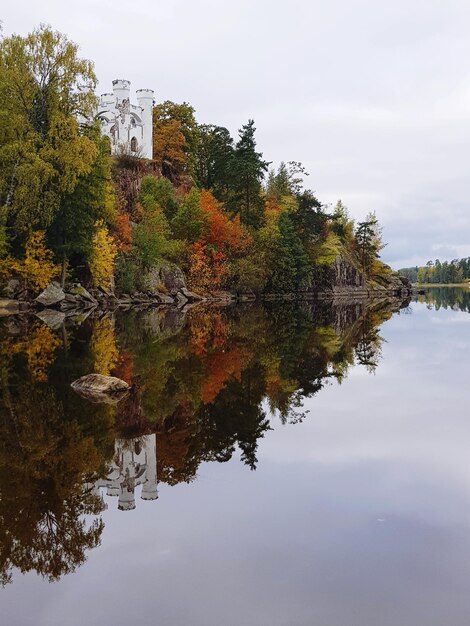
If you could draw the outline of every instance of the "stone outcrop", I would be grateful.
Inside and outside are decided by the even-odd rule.
[[[112,178],[119,208],[130,216],[133,221],[139,220],[136,208],[138,195],[143,177],[149,175],[160,177],[161,173],[158,164],[154,161],[148,161],[130,156],[123,156],[113,160],[112,169]]]
[[[338,256],[331,267],[326,270],[325,283],[325,288],[331,289],[347,287],[358,288],[363,288],[365,285],[364,274],[342,257]]]
[[[249,299],[249,298],[244,299],[236,294],[226,291],[219,290],[221,291],[213,291],[207,294],[207,298],[214,301],[221,302],[229,303],[238,299],[241,301],[245,301]]]
[[[120,401],[129,391],[130,387],[125,381],[115,377],[94,373],[83,376],[72,383],[71,386],[79,395],[94,402],[103,403],[115,403]]]
[[[6,284],[4,290],[5,295],[10,299],[17,299],[23,290],[21,284],[21,282],[17,279],[9,279]]]
[[[172,297],[165,294],[159,294],[161,293],[157,294],[158,299],[161,304],[172,305],[173,305],[175,301],[174,300]]]
[[[150,294],[166,293],[174,296],[179,291],[186,288],[186,279],[182,270],[175,264],[168,262],[162,262],[146,272],[142,278],[142,283],[145,290]]]
[[[189,290],[184,287],[183,286],[180,290],[183,295],[187,300],[192,301],[200,301],[205,299],[205,297],[199,294],[197,294]]]
[[[67,293],[71,296],[75,297],[75,301],[83,300],[92,304],[96,305],[98,302],[96,298],[89,293],[87,289],[86,289],[79,283],[74,283],[69,287],[67,289]]]
[[[41,293],[35,300],[35,302],[45,307],[53,306],[59,303],[65,299],[65,293],[58,282],[51,282]]]
[[[342,256],[338,256],[331,267],[319,268],[315,274],[312,283],[309,287],[306,295],[315,294],[322,297],[367,298],[381,297],[385,295],[406,297],[411,295],[412,287],[410,282],[388,268],[382,275],[371,278],[367,278],[363,272]]]

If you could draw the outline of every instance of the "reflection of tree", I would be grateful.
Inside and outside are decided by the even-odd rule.
[[[259,366],[255,366],[244,371],[240,380],[230,380],[227,384],[225,390],[217,396],[213,403],[202,406],[196,417],[202,426],[199,444],[201,448],[200,455],[205,460],[226,461],[230,459],[235,449],[236,444],[240,448],[242,461],[252,469],[256,468],[257,459],[256,454],[259,440],[269,428],[269,422],[261,405],[264,393],[264,385]]]
[[[369,373],[374,373],[382,357],[382,345],[384,341],[379,332],[380,325],[392,315],[388,308],[382,305],[374,309],[375,308],[371,308],[360,322],[360,329],[355,350],[355,354],[357,362],[365,367]]]
[[[104,375],[109,375],[111,371],[115,366],[118,360],[119,353],[116,344],[114,328],[114,322],[112,317],[108,315],[95,321],[91,338],[91,349],[94,359],[94,371]]]
[[[262,407],[266,399],[272,413],[277,413],[283,423],[296,423],[305,419],[304,400],[318,393],[331,379],[342,381],[355,357],[372,371],[377,365],[380,355],[381,338],[375,327],[392,314],[388,309],[351,306],[339,311],[329,304],[323,304],[320,310],[314,306],[299,305],[265,308],[259,307],[221,311],[215,316],[210,315],[211,310],[192,310],[186,333],[171,339],[172,350],[168,349],[167,339],[152,341],[153,348],[143,347],[135,361],[137,369],[141,372],[145,393],[153,402],[145,402],[147,424],[157,419],[158,478],[171,484],[193,480],[201,461],[228,461],[239,448],[242,461],[252,468],[256,467],[258,442],[270,426]],[[152,406],[158,407],[158,414],[152,414]],[[150,358],[154,364],[153,368],[148,364]]]
[[[60,341],[52,330],[45,324],[36,321],[30,329],[25,330],[23,337],[10,345],[11,354],[23,353],[26,356],[28,368],[34,380],[44,383],[47,379],[47,373],[49,365],[54,361],[55,356],[55,352],[60,343]]]
[[[103,503],[88,486],[107,473],[105,468],[113,453],[112,440],[115,434],[124,439],[156,432],[158,480],[171,484],[193,481],[202,461],[228,462],[239,449],[242,462],[252,469],[256,468],[259,442],[271,425],[265,406],[284,423],[297,423],[305,417],[304,398],[314,396],[331,380],[342,381],[355,358],[373,372],[380,358],[382,341],[377,327],[392,314],[387,308],[358,305],[336,306],[322,302],[227,308],[193,308],[187,316],[175,309],[142,314],[120,314],[97,319],[90,318],[61,341],[46,326],[33,325],[24,340],[18,335],[0,342],[0,455],[0,575],[5,583],[14,567],[23,572],[34,570],[53,581],[84,562],[87,550],[99,545],[103,524],[99,517],[87,523],[85,515],[99,516]],[[93,370],[119,375],[132,385],[131,391],[117,407],[92,405],[72,393],[69,382]]]
[[[360,338],[355,350],[356,357],[359,364],[365,366],[368,372],[374,373],[381,359],[382,353],[381,347],[383,340],[376,328],[365,328]]]
[[[102,501],[86,489],[85,482],[104,464],[91,436],[83,436],[76,421],[67,421],[61,402],[57,401],[53,389],[43,386],[19,384],[10,392],[6,373],[4,371],[0,431],[0,574],[3,583],[8,582],[13,566],[24,572],[34,570],[50,580],[55,580],[64,574],[72,571],[85,560],[85,551],[99,545],[103,524],[99,518],[87,523],[83,516],[89,514],[98,515],[102,509]]]
[[[454,310],[459,310],[463,312],[470,312],[470,289],[454,287],[431,287],[426,289],[424,294],[417,296],[417,300],[422,303],[426,303],[428,308],[438,310],[442,308],[446,309],[450,308]]]
[[[182,404],[165,420],[164,427],[158,430],[156,439],[157,451],[157,475],[159,480],[168,484],[173,485],[183,482],[191,482],[195,478],[200,459],[191,449],[193,440],[197,440],[200,430],[196,427],[193,418],[193,412],[190,406]]]

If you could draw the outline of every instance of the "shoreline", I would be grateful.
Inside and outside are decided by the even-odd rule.
[[[463,283],[412,283],[413,288],[419,289],[423,289],[436,287],[440,288],[443,287],[466,288],[470,288],[470,282]]]
[[[86,291],[86,295],[72,302],[67,297],[47,304],[39,303],[35,300],[0,299],[0,317],[15,315],[35,315],[41,318],[53,315],[67,317],[91,313],[96,311],[105,313],[117,311],[159,309],[185,309],[200,305],[229,305],[251,303],[322,301],[337,304],[383,300],[393,302],[410,300],[414,293],[412,289],[405,288],[399,289],[352,287],[338,287],[328,290],[309,292],[275,293],[256,294],[252,293],[237,293],[222,291],[206,293],[202,295],[194,293],[186,289],[180,290],[170,296],[166,294],[136,294],[132,296],[125,294],[118,296],[111,294],[97,293],[93,295]]]

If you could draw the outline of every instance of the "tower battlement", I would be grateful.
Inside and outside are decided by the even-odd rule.
[[[143,158],[151,159],[153,155],[153,122],[152,115],[154,100],[154,91],[150,89],[141,89],[136,92],[138,105],[131,104],[130,90],[131,82],[125,79],[117,79],[112,82],[113,86],[113,93],[105,93],[100,96],[96,118],[101,122],[102,133],[110,138],[111,154],[119,154],[123,153]]]

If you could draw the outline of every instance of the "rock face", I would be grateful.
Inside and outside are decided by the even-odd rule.
[[[6,284],[4,291],[6,296],[10,299],[14,299],[18,297],[22,290],[20,281],[16,279],[9,279]]]
[[[143,285],[146,291],[151,294],[166,293],[173,295],[178,291],[186,287],[186,280],[183,271],[174,263],[164,262],[150,269],[143,277]]]
[[[231,292],[219,290],[220,291],[213,291],[209,294],[211,299],[220,302],[225,303],[229,303],[237,299],[236,295],[231,293]],[[245,298],[242,296],[238,298],[242,300],[246,301],[250,299],[255,299],[254,293],[252,298],[248,297]],[[246,296],[250,296],[247,293]]]
[[[115,377],[93,373],[82,377],[73,382],[70,386],[80,395],[94,402],[115,403],[122,399],[129,391],[130,387],[125,381]]]
[[[159,303],[167,305],[172,305],[174,304],[174,300],[172,297],[165,294],[158,293],[160,294],[156,294],[158,298]]]
[[[38,303],[45,307],[53,306],[65,299],[65,293],[57,282],[51,282],[35,300]]]
[[[362,272],[344,257],[338,256],[330,267],[317,268],[312,281],[305,291],[306,294],[317,293],[323,297],[362,298],[372,298],[381,297],[387,294],[391,296],[408,295],[411,291],[411,284],[407,280],[403,279],[389,268],[389,272],[385,271],[381,276],[376,275],[370,279]]]
[[[339,256],[335,260],[331,269],[330,268],[329,277],[330,282],[333,286],[342,287],[347,286],[360,287],[364,287],[364,275],[359,272],[356,268]]]

